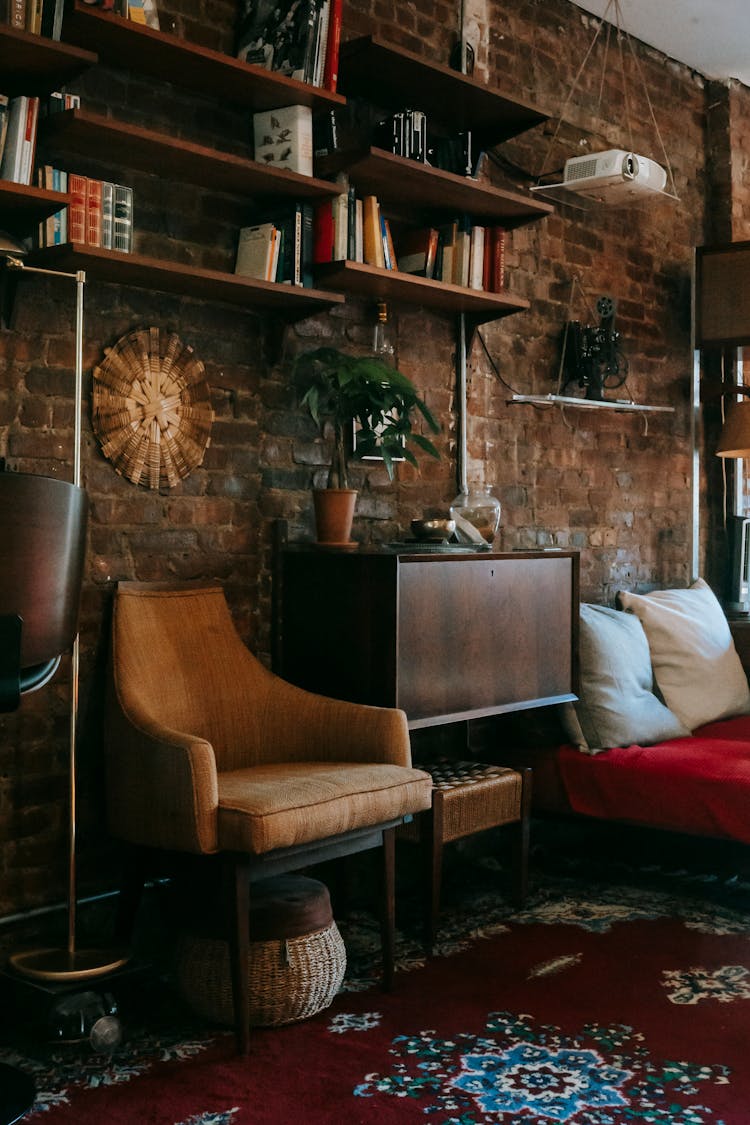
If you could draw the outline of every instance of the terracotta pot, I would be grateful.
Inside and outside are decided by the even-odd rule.
[[[329,546],[352,546],[351,531],[357,494],[355,489],[337,489],[327,488],[313,491],[317,538],[318,543]]]

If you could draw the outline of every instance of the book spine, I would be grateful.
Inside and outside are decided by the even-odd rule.
[[[33,169],[36,147],[36,139],[39,102],[39,97],[28,97],[26,101],[26,113],[22,151],[22,159],[19,182],[27,185],[32,182]]]
[[[102,221],[102,182],[96,179],[88,178],[86,193],[86,243],[91,246],[101,246]]]
[[[127,186],[115,184],[114,199],[113,249],[119,251],[127,253],[132,252],[133,242],[133,189]]]
[[[15,182],[20,182],[23,151],[24,133],[25,129],[28,99],[24,96],[19,96],[9,101],[7,131],[5,145],[0,168],[0,178]]]
[[[333,211],[334,233],[333,260],[342,261],[347,258],[348,248],[348,221],[349,199],[349,181],[346,173],[338,173],[336,181],[340,188],[340,192],[333,201]]]
[[[386,218],[381,218],[383,234],[384,250],[386,268],[393,270],[397,268],[397,263],[394,245],[389,222]]]
[[[10,13],[10,18],[9,22],[11,27],[22,30],[25,29],[26,19],[26,13],[27,5],[26,0],[11,0]]]
[[[303,203],[301,207],[301,277],[302,285],[306,287],[313,287],[314,281],[313,271],[314,251],[314,206],[309,203]]]
[[[59,242],[64,245],[68,240],[68,222],[69,212],[67,206],[58,212],[59,220],[59,232],[56,227],[56,240],[59,235]],[[59,191],[64,194],[68,192],[68,173],[62,169],[59,173]]]
[[[384,268],[384,256],[378,200],[374,195],[368,195],[363,198],[363,224],[364,262],[373,266]]]
[[[8,124],[9,110],[9,98],[5,95],[0,93],[0,168],[2,165],[2,160],[6,141]]]
[[[470,243],[469,287],[481,291],[484,266],[484,255],[485,227],[476,224],[471,230]]]
[[[323,77],[323,88],[336,93],[338,81],[339,60],[342,20],[343,0],[331,0],[331,6],[329,16],[328,36]]]
[[[86,204],[87,182],[86,177],[75,173],[70,173],[68,179],[68,189],[71,199],[68,210],[68,228],[69,240],[73,243],[86,243]]]
[[[491,269],[490,288],[492,292],[502,292],[505,286],[504,270],[505,264],[505,247],[506,233],[503,227],[493,227],[491,233]]]
[[[112,182],[104,181],[101,185],[101,248],[113,249],[114,217],[114,186]]]
[[[315,206],[314,215],[314,230],[313,263],[324,263],[334,260],[334,233],[333,200],[325,200]]]
[[[323,0],[316,43],[314,71],[311,80],[313,85],[317,87],[322,86],[323,77],[329,30],[330,6],[331,0]]]

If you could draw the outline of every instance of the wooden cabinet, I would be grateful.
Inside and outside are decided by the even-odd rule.
[[[412,729],[567,701],[575,698],[575,660],[578,620],[578,556],[576,552],[404,554],[386,550],[330,551],[292,546],[282,553],[280,563],[278,672],[286,678],[310,690],[358,702],[399,707],[406,711]]]

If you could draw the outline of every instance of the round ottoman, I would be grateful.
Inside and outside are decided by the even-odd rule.
[[[346,955],[343,940],[333,919],[328,889],[322,882],[302,876],[288,875],[263,880],[251,885],[250,928],[250,1026],[277,1026],[306,1019],[329,1006],[342,983],[346,966]],[[195,1011],[212,1021],[231,1026],[234,1022],[228,940],[217,933],[184,933],[179,940],[177,966],[178,987],[183,997]]]

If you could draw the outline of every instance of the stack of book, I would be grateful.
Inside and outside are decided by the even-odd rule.
[[[313,259],[313,208],[310,203],[296,202],[286,205],[282,205],[260,218],[257,223],[240,230],[235,268],[235,274],[246,277],[296,286],[312,287],[313,283],[311,267]]]
[[[38,97],[20,96],[10,99],[0,94],[0,179],[26,185],[31,183],[35,154],[40,101]]]
[[[244,61],[312,85],[335,91],[337,87],[342,11],[342,0],[256,0],[241,0],[236,49],[237,57]]]
[[[56,40],[60,40],[64,4],[64,0],[0,0],[0,24],[5,24]]]
[[[67,219],[66,241],[128,253],[133,250],[133,189],[127,186],[99,180],[75,173],[69,173],[67,179],[68,191],[71,197]]]
[[[406,228],[394,234],[376,196],[370,194],[359,199],[344,172],[335,179],[341,190],[337,196],[316,205],[313,222],[313,262],[318,263],[348,260],[489,292],[500,292],[504,287],[505,230],[500,226],[475,225],[466,215],[434,227]]]
[[[37,245],[41,248],[54,245],[59,245],[68,241],[68,208],[64,207],[39,224],[37,238]],[[37,169],[37,183],[40,187],[57,192],[66,193],[68,189],[68,176],[67,172],[45,164]]]

